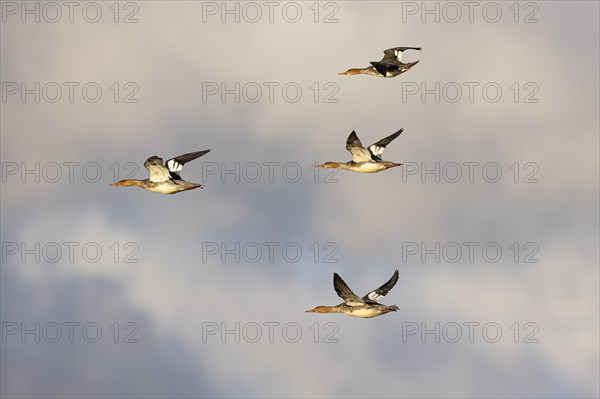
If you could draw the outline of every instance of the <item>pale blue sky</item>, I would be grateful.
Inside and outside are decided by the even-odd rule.
[[[2,2],[1,49],[2,262],[1,267],[1,394],[8,397],[591,397],[599,396],[598,153],[599,23],[597,2],[523,2],[500,2],[500,20],[492,24],[494,5],[480,3],[470,23],[466,7],[456,23],[454,11],[439,3],[440,22],[430,13],[421,21],[421,2],[320,2],[317,23],[314,2],[279,3],[269,23],[267,7],[258,2],[263,17],[254,22],[256,10],[240,2],[239,24],[230,13],[221,22],[221,2],[121,2],[117,17],[113,2],[98,2],[102,16],[93,24],[94,8],[77,6],[70,24],[66,7],[54,24],[55,10],[40,2],[40,23],[29,13],[21,23],[21,2]],[[186,165],[182,177],[207,187],[171,196],[108,185],[131,171],[140,180],[148,175],[142,164],[150,155],[168,157],[210,148],[211,153]],[[386,281],[398,267],[400,282],[381,302],[400,306],[399,312],[372,319],[303,313],[316,306],[340,303],[331,283],[335,271],[361,296]],[[316,162],[350,160],[344,141],[352,130],[368,145],[403,127],[406,131],[387,148],[383,158],[406,165],[371,175],[341,171],[330,178],[309,168]],[[422,46],[422,51],[405,52],[406,60],[421,62],[407,73],[393,79],[336,75],[352,67],[364,67],[394,46]],[[103,335],[95,344],[78,335],[69,343],[65,323],[98,323]],[[206,335],[211,327],[234,329],[240,325],[240,343],[231,335]],[[441,336],[406,335],[413,327],[434,329],[438,322]],[[498,326],[503,334],[495,344],[482,331],[484,325]],[[40,322],[41,343],[32,334],[21,337],[21,327],[32,328]],[[54,323],[64,327],[58,343],[48,342]],[[40,262],[21,251],[40,243]],[[240,245],[240,262],[220,252]],[[420,252],[438,244],[440,261]],[[483,248],[501,248],[497,262]],[[503,174],[497,183],[487,181],[498,168]],[[429,172],[439,164],[440,182]],[[451,183],[458,165],[463,178]],[[456,324],[463,334],[452,344]],[[122,342],[131,331],[137,343]],[[74,245],[73,262],[68,258],[68,245]],[[474,165],[473,182],[468,179],[469,165]],[[252,343],[257,324],[261,338]],[[339,342],[323,342],[328,333]],[[277,326],[271,343],[269,325]],[[470,343],[468,325],[476,326]],[[456,246],[463,255],[454,263]],[[222,88],[234,91],[221,99]],[[124,263],[127,254],[139,263]],[[303,334],[293,342],[295,327]],[[92,103],[98,87],[103,95]],[[103,253],[93,262],[96,247]],[[239,168],[239,181],[230,171]],[[271,260],[268,245],[276,246]]]

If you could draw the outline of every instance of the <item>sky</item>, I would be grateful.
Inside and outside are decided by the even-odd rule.
[[[179,397],[183,398],[268,397],[411,397],[596,397],[600,396],[599,298],[599,3],[594,1],[474,2],[214,2],[160,1],[1,2],[0,51],[1,256],[0,273],[0,395],[18,398],[73,397]],[[153,155],[169,158],[206,148],[209,154],[186,164],[181,176],[205,188],[169,195],[108,185],[122,179],[148,177],[143,161]],[[304,312],[317,306],[340,304],[331,280],[335,271],[361,296],[386,282],[398,268],[398,284],[380,301],[401,310],[371,319]],[[351,159],[344,142],[353,129],[366,146],[401,129],[405,131],[386,148],[383,158],[404,165],[372,175],[315,168],[314,164]],[[422,47],[405,52],[403,61],[420,61],[413,69],[393,79],[337,74],[382,59],[383,50],[397,46]]]

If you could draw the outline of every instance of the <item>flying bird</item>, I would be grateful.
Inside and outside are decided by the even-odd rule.
[[[361,298],[354,294],[348,286],[337,273],[334,273],[334,277],[333,281],[335,290],[338,296],[344,300],[344,303],[334,306],[318,306],[311,310],[305,312],[322,313],[343,313],[352,316],[362,318],[369,318],[399,310],[399,306],[393,305],[389,306],[378,303],[377,300],[384,296],[394,287],[397,282],[399,274],[397,268],[392,277],[385,284]]]
[[[389,136],[369,146],[368,149],[364,147],[354,131],[348,137],[346,144],[346,148],[352,155],[352,160],[345,163],[332,162],[328,162],[316,166],[322,168],[338,168],[365,173],[373,173],[401,165],[402,164],[382,160],[381,157],[386,147],[390,143],[404,131],[403,127],[400,130]]]
[[[354,68],[347,70],[349,71],[339,73],[339,75],[347,75],[366,74],[374,76],[389,78],[402,74],[410,69],[420,61],[408,63],[401,62],[403,52],[407,50],[421,50],[421,47],[397,47],[384,50],[384,57],[378,62],[375,61],[371,62],[371,66],[364,68]]]
[[[144,166],[149,170],[150,178],[142,180],[126,179],[110,185],[112,186],[134,186],[143,188],[147,190],[165,194],[173,194],[182,191],[203,187],[203,185],[184,181],[179,174],[182,171],[184,164],[208,153],[210,149],[196,152],[184,154],[170,159],[163,165],[163,159],[157,156],[152,156],[145,161]]]

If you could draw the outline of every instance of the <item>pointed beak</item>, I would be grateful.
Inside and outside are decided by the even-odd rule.
[[[118,182],[116,183],[108,184],[111,186],[120,186],[120,183]]]
[[[345,72],[342,72],[338,73],[338,75],[346,75],[349,73]]]
[[[311,313],[316,311],[313,309],[310,310],[306,310],[305,312],[311,312]]]

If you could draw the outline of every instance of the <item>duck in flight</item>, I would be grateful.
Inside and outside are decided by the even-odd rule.
[[[354,131],[349,135],[346,144],[346,148],[352,155],[352,160],[345,163],[332,162],[328,162],[316,166],[322,168],[338,168],[365,173],[372,173],[395,167],[403,164],[382,160],[381,157],[387,145],[402,133],[404,129],[402,127],[400,130],[389,136],[369,146],[368,149],[364,147]]]
[[[407,50],[421,50],[421,47],[397,47],[385,50],[384,51],[384,56],[379,62],[371,62],[371,66],[364,68],[354,68],[347,70],[349,71],[339,73],[339,75],[347,75],[366,74],[374,76],[390,78],[402,74],[410,69],[420,61],[405,63],[401,62],[403,52]]]
[[[378,303],[377,300],[384,296],[394,287],[397,282],[399,274],[397,268],[392,277],[385,284],[361,298],[354,294],[348,286],[337,273],[334,273],[334,287],[337,295],[343,299],[344,303],[334,306],[318,306],[311,310],[305,312],[322,313],[343,313],[352,316],[362,318],[369,318],[399,310],[399,306],[393,305],[389,306]]]
[[[203,187],[203,185],[189,182],[182,179],[179,174],[182,169],[184,164],[208,153],[210,149],[196,152],[184,154],[170,159],[163,165],[163,159],[157,156],[152,156],[145,161],[144,166],[149,170],[150,178],[142,180],[126,179],[110,185],[112,186],[134,186],[143,188],[147,190],[165,194],[173,194],[182,191]]]

